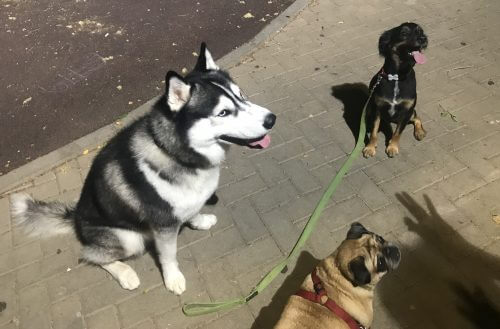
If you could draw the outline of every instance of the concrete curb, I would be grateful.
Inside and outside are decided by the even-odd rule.
[[[147,112],[157,98],[155,97],[129,113],[122,121],[123,125],[110,124],[101,128],[66,145],[34,160],[0,177],[0,196],[1,196],[32,179],[40,175],[46,171],[58,166],[71,159],[79,156],[87,149],[94,149],[101,143],[107,140],[125,125]],[[217,60],[218,64],[222,67],[226,68],[230,68],[239,64],[244,57],[249,55],[263,42],[278,32],[298,15],[313,0],[297,0],[258,33],[253,39],[239,47]]]

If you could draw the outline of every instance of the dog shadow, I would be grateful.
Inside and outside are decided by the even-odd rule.
[[[400,278],[404,287],[403,291],[391,287],[390,283],[381,285],[379,292],[381,301],[394,319],[404,327],[409,326],[423,320],[433,328],[467,328],[488,329],[499,328],[500,316],[500,258],[486,252],[471,244],[453,229],[439,214],[429,197],[424,195],[426,206],[422,206],[406,193],[400,193],[395,196],[413,216],[404,219],[409,231],[418,235],[421,240],[415,246],[403,248],[403,256],[401,266],[394,274]]]
[[[320,261],[312,256],[309,252],[305,251],[300,254],[297,260],[295,268],[287,277],[283,283],[274,295],[269,305],[261,309],[259,314],[252,325],[251,329],[271,329],[276,325],[287,302],[290,296],[297,292],[304,279]]]
[[[352,134],[356,143],[359,133],[359,129],[362,112],[366,102],[367,102],[369,95],[369,89],[366,84],[359,82],[357,83],[348,83],[332,86],[332,90],[331,95],[343,103],[343,117]],[[389,124],[382,121],[380,127],[380,131],[384,134],[386,141],[386,146],[392,135],[392,129]],[[370,132],[373,126],[374,119],[371,114],[368,107],[367,109],[366,120],[367,132]],[[365,144],[369,143],[368,134],[366,134],[364,140]]]

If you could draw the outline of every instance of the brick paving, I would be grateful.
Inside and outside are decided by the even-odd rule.
[[[205,209],[218,215],[219,223],[208,232],[184,230],[180,238],[179,262],[188,282],[188,291],[179,298],[166,292],[154,260],[148,255],[129,261],[141,277],[141,288],[132,292],[123,290],[104,270],[78,263],[79,246],[71,235],[42,241],[27,237],[10,223],[8,193],[23,190],[43,200],[73,200],[78,197],[79,189],[99,144],[88,145],[89,151],[62,164],[47,166],[39,176],[26,180],[20,177],[18,186],[0,196],[0,301],[7,305],[0,315],[0,329],[25,328],[151,329],[186,328],[271,328],[286,300],[317,259],[325,257],[344,238],[347,226],[354,221],[360,221],[373,230],[398,242],[403,249],[403,260],[399,270],[385,278],[377,290],[374,328],[488,328],[481,324],[481,315],[488,305],[495,311],[488,316],[498,316],[500,307],[500,225],[493,220],[500,212],[500,33],[500,1],[377,0],[317,0],[312,2],[281,31],[268,39],[229,71],[252,100],[268,107],[279,116],[271,148],[260,151],[232,148],[222,172],[218,206]],[[381,151],[371,160],[358,159],[326,210],[304,253],[263,294],[246,305],[231,311],[194,318],[183,317],[180,308],[185,301],[203,301],[234,297],[248,291],[266,271],[289,251],[323,190],[354,145],[354,138],[342,115],[360,101],[354,83],[367,83],[383,62],[377,53],[377,38],[382,31],[405,21],[417,21],[429,35],[428,63],[417,67],[418,109],[429,135],[423,142],[416,142],[408,131],[403,135],[400,155],[391,160]],[[332,86],[345,88],[346,94],[339,99],[332,96]]]

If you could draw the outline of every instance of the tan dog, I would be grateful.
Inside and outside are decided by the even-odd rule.
[[[314,270],[314,276],[317,283],[313,285],[312,274],[308,275],[304,281],[298,294],[305,296],[292,295],[274,329],[308,329],[333,328],[337,329],[370,328],[373,318],[373,300],[374,288],[379,281],[388,271],[396,268],[399,264],[401,255],[399,249],[376,234],[367,230],[360,223],[353,223],[345,239],[335,252],[320,262]],[[337,308],[335,313],[330,308]]]

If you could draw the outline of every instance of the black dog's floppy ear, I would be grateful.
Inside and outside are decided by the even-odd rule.
[[[349,240],[354,240],[358,239],[364,234],[370,233],[363,225],[357,222],[354,222],[348,232],[347,235],[346,239]]]
[[[349,269],[353,275],[353,280],[352,282],[355,287],[358,286],[362,286],[367,284],[371,282],[371,275],[365,265],[365,259],[363,256],[359,256],[351,261],[349,264]]]
[[[166,86],[166,95],[167,103],[170,108],[171,112],[177,112],[189,101],[190,97],[191,86],[179,75],[173,71],[169,71],[166,76],[165,80]]]
[[[211,54],[208,50],[205,42],[202,42],[200,49],[200,54],[199,52],[198,60],[195,67],[195,70],[198,71],[204,72],[210,70],[219,70],[219,68],[213,59],[212,55]]]
[[[379,39],[378,46],[379,50],[379,54],[382,56],[386,56],[389,54],[390,50],[390,44],[391,40],[392,30],[388,30],[383,33],[382,34]]]

